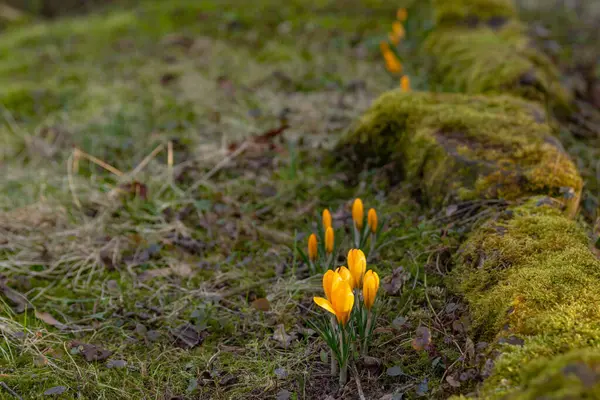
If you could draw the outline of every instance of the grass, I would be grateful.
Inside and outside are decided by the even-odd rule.
[[[145,2],[126,8],[107,8],[97,13],[14,28],[0,36],[0,162],[4,173],[0,185],[0,292],[0,376],[9,389],[26,399],[45,398],[44,391],[64,385],[64,398],[267,398],[289,390],[291,398],[309,399],[337,393],[350,398],[356,390],[354,378],[345,389],[339,389],[328,374],[323,342],[306,329],[306,320],[323,314],[312,305],[312,296],[321,293],[320,277],[309,277],[293,246],[304,246],[323,206],[332,209],[339,236],[350,217],[349,202],[357,195],[390,221],[378,252],[369,263],[384,278],[403,265],[407,281],[399,294],[381,297],[381,312],[372,353],[379,363],[371,367],[358,363],[359,378],[368,399],[392,393],[440,398],[459,391],[445,379],[471,370],[476,361],[464,355],[471,339],[455,323],[467,319],[465,308],[442,287],[442,280],[461,225],[444,229],[453,219],[425,212],[409,197],[410,187],[392,191],[382,173],[374,170],[353,177],[327,163],[327,150],[379,93],[397,85],[379,60],[378,45],[398,6],[380,1],[349,1],[341,11],[333,1],[261,2],[262,7],[246,7],[238,1]],[[420,324],[430,328],[435,346],[427,351],[415,351],[410,344]],[[285,133],[266,143],[251,138],[289,124]],[[120,171],[115,174],[81,156],[84,151]],[[460,392],[476,384],[477,374],[465,376]],[[267,298],[270,310],[255,310],[253,300]],[[104,350],[112,352],[108,359],[92,360]],[[385,372],[396,365],[404,371],[399,375]],[[131,189],[135,181],[147,194]],[[172,146],[173,163],[169,162],[167,147]]]

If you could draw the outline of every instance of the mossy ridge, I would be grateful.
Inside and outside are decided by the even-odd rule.
[[[588,383],[575,379],[564,371],[569,365],[588,362],[589,355],[596,354],[594,363],[586,367],[598,371],[597,357],[600,353],[600,310],[597,305],[600,301],[600,263],[587,247],[587,237],[577,224],[567,218],[545,198],[532,198],[523,205],[510,210],[511,218],[490,221],[472,234],[460,251],[458,266],[453,272],[450,281],[452,287],[464,295],[470,305],[476,331],[485,339],[495,339],[499,342],[517,340],[517,346],[500,346],[501,354],[490,377],[484,383],[481,398],[537,398],[541,395],[542,388],[550,388],[549,393],[586,393],[591,388]],[[560,383],[552,377],[562,372]],[[595,393],[599,393],[600,386],[594,381]]]
[[[517,14],[515,6],[512,0],[456,0],[452,1],[444,0],[434,0],[433,3],[435,11],[435,20],[438,25],[447,23],[454,24],[470,20],[475,22],[475,20],[489,23],[491,19],[498,18],[511,19],[516,17]]]
[[[547,194],[556,196],[569,187],[575,195],[564,201],[571,214],[576,210],[582,186],[582,181],[567,154],[553,141],[550,126],[544,123],[544,113],[533,104],[508,96],[493,97],[456,94],[404,93],[398,90],[390,92],[379,98],[339,146],[360,159],[359,165],[368,160],[378,165],[393,162],[408,181],[415,182],[432,205],[440,205],[452,200],[464,200],[478,198],[497,198],[513,200],[534,194]],[[354,150],[360,146],[360,153]]]
[[[567,110],[572,96],[561,83],[559,73],[548,58],[530,46],[524,26],[514,18],[515,14],[510,1],[484,0],[472,2],[459,1],[439,1],[433,6],[438,26],[427,38],[423,46],[424,51],[434,58],[434,72],[431,78],[445,89],[475,94],[487,93],[500,94],[511,93],[527,99],[542,102],[548,101],[557,110]],[[482,26],[480,20],[487,22]]]

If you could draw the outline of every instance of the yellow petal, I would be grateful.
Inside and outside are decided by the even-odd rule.
[[[325,245],[326,251],[327,253],[331,253],[333,252],[334,244],[334,233],[333,229],[330,225],[326,230],[325,235]]]
[[[371,208],[368,213],[368,224],[372,232],[375,233],[377,229],[378,221],[377,214],[375,210],[376,209]]]
[[[351,249],[348,253],[347,260],[348,266],[351,274],[353,278],[352,288],[359,288],[364,274],[366,270],[366,258],[362,250],[358,249]]]
[[[402,76],[400,82],[401,88],[403,92],[410,92],[411,90],[410,79],[407,75],[403,75],[405,76]]]
[[[324,309],[333,314],[337,316],[335,311],[331,304],[327,299],[320,297],[313,297],[314,302],[319,306]]]
[[[323,282],[323,289],[327,299],[331,302],[331,296],[332,288],[334,280],[336,280],[336,274],[333,270],[329,270],[324,274],[322,284]]]
[[[341,276],[344,281],[348,283],[352,288],[353,282],[353,278],[348,268],[344,266],[340,267],[335,271]]]
[[[400,21],[404,21],[407,19],[408,15],[406,8],[401,8],[397,10],[397,19]]]
[[[318,250],[317,247],[317,238],[315,234],[314,233],[309,236],[308,243],[308,256],[310,260],[314,261],[317,257]]]
[[[356,198],[353,204],[352,211],[352,216],[355,223],[359,230],[362,229],[363,225],[364,215],[364,210],[362,201],[360,198]]]
[[[332,218],[330,213],[328,209],[324,209],[322,213],[322,221],[324,230],[326,230],[330,227],[332,226]]]
[[[380,49],[383,54],[384,54],[388,51],[390,51],[390,49],[389,44],[385,41],[381,41],[380,44]]]
[[[377,293],[379,286],[379,278],[377,274],[370,269],[365,275],[364,279],[363,288],[363,296],[365,307],[370,310],[374,304]]]
[[[332,307],[335,311],[336,316],[338,321],[343,324],[347,323],[350,314],[354,303],[354,295],[350,286],[347,282],[343,281],[334,284],[332,291],[332,299],[331,303]]]

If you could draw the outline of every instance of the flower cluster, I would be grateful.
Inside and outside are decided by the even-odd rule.
[[[397,18],[392,25],[392,30],[388,35],[388,41],[383,40],[380,44],[380,49],[385,62],[386,68],[392,75],[401,75],[403,71],[403,66],[395,52],[390,47],[390,43],[397,48],[406,35],[404,23],[407,19],[408,15],[406,8],[400,8],[397,12]],[[408,92],[411,90],[410,79],[407,75],[402,75],[400,78],[400,86],[403,91]]]
[[[317,233],[312,233],[308,239],[308,249],[306,257],[302,251],[300,253],[310,267],[311,273],[324,272],[333,268],[335,256],[339,241],[336,244],[336,235],[332,223],[332,217],[329,209],[324,209],[321,216],[322,224],[318,226]],[[353,227],[352,225],[354,248],[363,249],[367,244],[370,238],[370,245],[369,256],[374,252],[378,234],[378,217],[375,209],[369,209],[365,221],[364,207],[361,199],[358,198],[353,201],[352,210]]]
[[[331,372],[335,375],[339,369],[340,385],[344,384],[347,378],[348,363],[352,354],[359,350],[362,355],[366,355],[370,338],[374,325],[374,306],[380,282],[378,274],[371,270],[367,270],[366,258],[361,249],[351,249],[347,255],[347,266],[342,266],[335,270],[328,270],[323,276],[323,289],[326,297],[314,297],[314,302],[331,314],[331,322],[321,327],[314,325],[321,334],[331,349]]]

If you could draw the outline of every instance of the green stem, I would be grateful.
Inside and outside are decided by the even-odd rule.
[[[331,350],[331,354],[330,367],[331,375],[335,377],[338,373],[338,361],[335,356],[335,354],[333,350]],[[330,320],[331,322],[332,328],[335,332],[336,326],[336,320],[334,316],[332,316]]]
[[[368,340],[372,322],[372,314],[370,310],[369,309],[367,319],[366,328],[364,333],[364,337],[362,349],[362,355],[365,356],[368,354]]]
[[[339,383],[340,387],[346,386],[345,385],[347,381],[347,362],[345,366],[344,364],[341,368],[339,378]]]
[[[375,233],[371,233],[370,240],[370,247],[369,254],[368,258],[370,259],[371,258],[373,254],[375,249],[376,237]]]
[[[354,230],[355,248],[359,248],[360,244],[360,232],[357,227],[355,223],[353,224]]]

